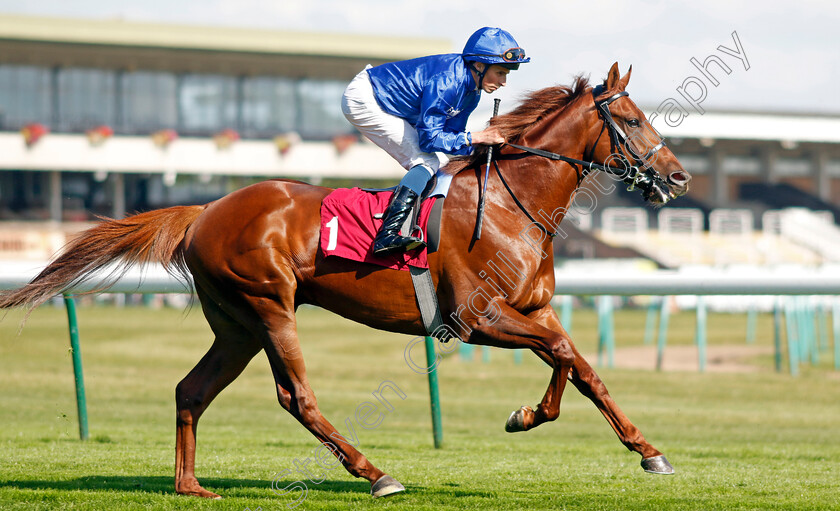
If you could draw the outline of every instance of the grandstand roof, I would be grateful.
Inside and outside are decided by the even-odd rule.
[[[669,126],[661,117],[653,121],[654,127],[666,137],[712,139],[748,140],[794,142],[840,143],[840,116],[817,115],[813,114],[734,112],[708,112],[701,114],[692,111],[675,127]]]
[[[90,20],[21,16],[0,14],[0,62],[37,65],[65,65],[118,68],[139,68],[248,74],[277,72],[281,69],[283,75],[351,77],[367,63],[374,64],[452,51],[451,41],[438,38],[392,37],[331,33],[284,31],[247,28],[218,27],[128,22],[121,20]]]
[[[367,57],[386,59],[414,57],[436,51],[443,52],[451,51],[451,43],[445,39],[398,37],[387,37],[328,33],[281,31],[260,29],[179,25],[128,22],[120,20],[88,20],[4,15],[0,15],[0,39],[8,40],[166,48],[267,53],[299,55],[345,56],[354,58]]]

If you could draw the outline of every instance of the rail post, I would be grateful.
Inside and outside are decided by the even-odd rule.
[[[796,309],[791,296],[786,302],[785,309],[785,320],[787,335],[787,341],[789,364],[790,374],[797,377],[799,373],[799,349],[798,341]]]
[[[660,309],[660,317],[657,347],[656,370],[661,371],[662,367],[666,342],[669,318],[669,296],[663,296]]]
[[[706,362],[706,354],[707,336],[706,332],[707,316],[704,296],[701,295],[697,297],[696,322],[696,337],[695,339],[698,351],[698,372],[705,372]]]
[[[755,344],[756,334],[757,320],[758,312],[756,307],[753,305],[748,308],[747,313],[746,336],[746,344]]]
[[[431,368],[428,375],[433,433],[434,444],[435,448],[441,448],[443,441],[443,436],[437,371],[435,357],[435,349],[433,337],[425,336],[425,342],[427,367]]]
[[[597,301],[599,331],[598,338],[598,365],[603,367],[605,364],[603,359],[606,353],[606,367],[614,368],[614,327],[612,297],[608,295],[599,296]]]
[[[69,332],[74,375],[80,439],[84,441],[89,439],[87,410],[82,362],[80,347],[78,325],[75,304],[72,295],[65,295],[63,296],[68,318]]]
[[[648,305],[645,325],[644,342],[645,345],[649,345],[653,343],[654,334],[656,329],[657,315],[657,310],[659,303],[658,299],[652,295]]]
[[[782,372],[782,353],[781,340],[782,334],[781,330],[782,312],[781,297],[777,297],[773,312],[774,332],[774,356],[776,372]]]

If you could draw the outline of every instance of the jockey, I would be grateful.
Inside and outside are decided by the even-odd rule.
[[[346,118],[368,138],[398,161],[408,172],[399,184],[384,215],[383,223],[374,241],[373,253],[378,255],[424,246],[423,240],[412,236],[400,236],[399,231],[414,204],[438,169],[440,162],[435,152],[454,155],[470,155],[475,144],[494,145],[506,142],[495,126],[472,133],[465,131],[468,118],[478,105],[481,91],[491,93],[506,84],[507,74],[530,60],[511,34],[499,28],[484,27],[475,32],[468,40],[462,53],[437,55],[367,67],[354,78],[345,90],[342,100],[342,110]]]

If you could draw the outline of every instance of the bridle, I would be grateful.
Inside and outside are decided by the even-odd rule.
[[[613,102],[630,94],[622,91],[601,100],[595,99],[595,105],[599,115],[603,122],[601,130],[596,140],[586,153],[586,160],[579,160],[543,150],[510,143],[505,144],[531,154],[558,161],[562,161],[583,167],[581,180],[593,170],[601,171],[619,177],[628,186],[628,190],[641,189],[645,200],[649,200],[658,194],[662,204],[673,198],[665,181],[648,163],[655,154],[666,145],[663,139],[643,156],[639,155],[628,141],[627,137],[615,121],[608,106]],[[621,166],[604,165],[593,162],[593,153],[605,130],[609,134],[611,146],[611,156],[615,158]],[[599,85],[592,90],[595,98],[602,94],[603,87]],[[633,165],[628,157],[627,152],[633,160],[641,165]]]
[[[603,92],[603,86],[599,85],[592,90],[598,115],[604,122],[596,140],[585,154],[586,160],[575,159],[544,150],[511,143],[504,144],[528,153],[556,161],[562,161],[582,167],[581,181],[593,170],[601,171],[619,178],[628,186],[628,190],[640,189],[645,200],[649,201],[657,196],[661,205],[673,198],[667,183],[648,162],[665,144],[663,139],[643,156],[639,155],[628,141],[627,137],[615,121],[609,107],[612,102],[630,95],[625,90],[603,99],[597,99]],[[593,162],[593,153],[605,130],[610,138],[611,154],[622,166],[605,165]],[[502,183],[516,204],[539,229],[552,237],[557,233],[550,231],[533,217],[520,202],[502,175],[497,160],[495,158],[493,163]],[[633,165],[628,157],[628,153],[637,164]]]
[[[650,178],[657,177],[662,179],[649,163],[657,152],[665,146],[664,140],[660,136],[660,141],[644,155],[639,155],[628,141],[627,137],[615,121],[610,110],[609,105],[620,98],[629,96],[628,92],[622,91],[601,100],[595,99],[595,105],[603,122],[602,128],[596,141],[590,149],[588,160],[592,159],[592,154],[606,127],[610,137],[611,147],[611,155],[616,156],[624,169],[637,169],[632,172],[633,181],[624,180],[630,186],[629,191],[637,187],[643,189],[646,194],[644,198],[649,199],[650,188],[656,180],[645,183]],[[598,85],[593,90],[593,97],[596,98],[603,94],[603,85]],[[642,171],[640,172],[637,166],[632,165],[627,157],[628,152],[635,162],[641,163]],[[669,193],[663,203],[672,198]],[[661,184],[665,184],[663,179]]]

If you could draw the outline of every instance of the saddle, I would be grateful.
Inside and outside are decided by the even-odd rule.
[[[396,253],[381,255],[374,255],[371,250],[372,242],[382,222],[381,215],[387,207],[392,195],[391,190],[363,190],[359,188],[336,189],[321,201],[321,221],[320,248],[325,256],[336,256],[352,260],[400,270],[408,270],[408,266],[428,268],[427,255],[436,251],[439,243],[439,228],[443,198],[435,196],[428,197],[419,203],[417,210],[409,216],[404,229],[419,233],[427,243],[427,247]]]
[[[321,227],[319,247],[325,257],[338,257],[410,272],[425,329],[429,335],[439,330],[443,324],[436,297],[436,291],[429,269],[427,255],[438,250],[440,238],[440,227],[444,197],[429,194],[431,186],[424,193],[422,200],[418,200],[412,213],[402,227],[401,233],[419,234],[426,242],[426,247],[410,250],[406,252],[374,256],[371,249],[373,240],[381,224],[382,214],[387,207],[394,189],[363,189],[357,188],[337,189],[323,199],[321,206]]]

